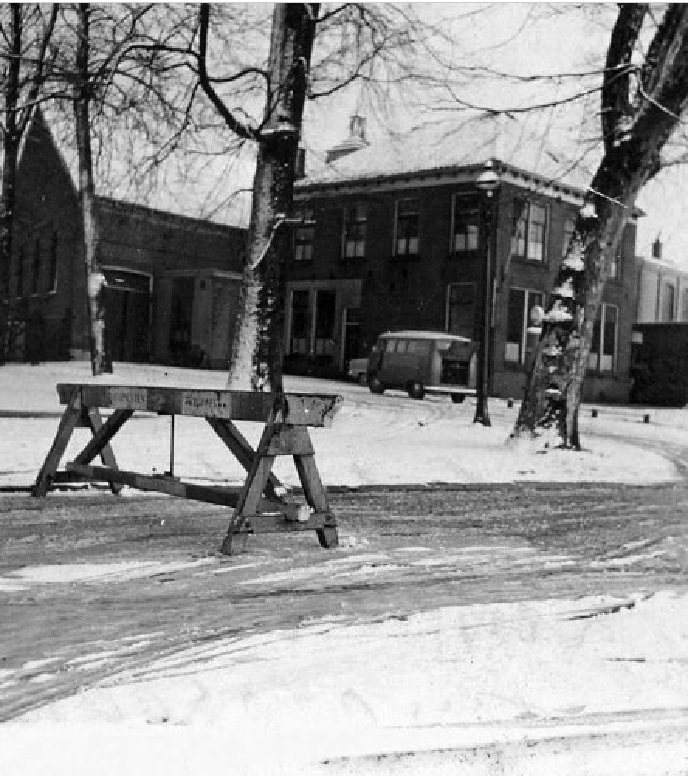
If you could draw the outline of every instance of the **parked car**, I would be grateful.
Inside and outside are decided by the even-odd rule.
[[[349,378],[363,385],[367,384],[367,377],[368,357],[360,358],[351,359],[348,366],[347,375]]]
[[[406,330],[381,334],[368,358],[367,377],[370,390],[374,393],[381,393],[388,388],[405,389],[411,398],[422,399],[425,394],[443,394],[450,395],[454,403],[464,402],[466,395],[476,395],[476,353],[478,344],[467,338],[443,332]]]

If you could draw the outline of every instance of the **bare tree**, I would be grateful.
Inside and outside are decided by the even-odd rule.
[[[0,364],[7,357],[8,326],[11,315],[10,302],[10,272],[13,243],[13,229],[15,213],[17,167],[21,142],[27,129],[34,107],[43,96],[43,88],[50,69],[52,56],[50,50],[57,17],[57,6],[48,7],[14,3],[4,6],[5,21],[0,23],[0,58],[5,60],[2,81],[3,109],[2,124],[3,163],[0,196]]]
[[[82,233],[86,278],[90,355],[92,372],[94,376],[113,369],[106,357],[104,340],[105,332],[104,310],[102,300],[102,288],[104,284],[104,277],[98,265],[98,228],[96,211],[91,140],[90,108],[93,86],[89,68],[90,34],[89,30],[91,9],[89,4],[79,4],[76,8],[77,18],[75,58],[74,102],[75,125],[79,167],[79,188],[82,222]]]
[[[604,141],[604,156],[593,178],[585,204],[578,217],[573,238],[559,271],[526,387],[525,395],[512,438],[540,436],[546,443],[579,448],[577,419],[594,327],[612,260],[641,189],[662,167],[661,153],[681,123],[688,101],[688,7],[679,4],[667,6],[653,33],[646,55],[639,64],[639,46],[645,23],[654,24],[650,6],[644,4],[620,5],[609,43],[601,95],[601,116]]]

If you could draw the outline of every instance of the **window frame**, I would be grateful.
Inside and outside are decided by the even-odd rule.
[[[300,263],[313,262],[313,249],[316,223],[314,209],[307,206],[302,206],[297,209],[295,214],[296,218],[300,218],[305,223],[296,223],[293,233],[293,261]]]
[[[450,316],[452,288],[459,286],[470,287],[472,290],[472,317],[473,324],[470,339],[473,340],[476,335],[475,319],[476,311],[476,305],[478,302],[478,288],[476,283],[472,281],[455,281],[447,284],[445,302],[445,331],[448,333],[458,333],[451,330],[451,321]],[[463,333],[458,336],[466,336]]]
[[[546,295],[544,291],[516,286],[511,286],[507,298],[507,307],[506,311],[507,317],[504,344],[504,366],[519,367],[524,365],[526,361],[527,335],[527,331],[529,327],[529,313],[534,306],[538,305],[544,308],[546,300]],[[524,297],[522,310],[520,340],[517,344],[509,339],[509,315],[511,310],[510,301],[512,292],[522,292]],[[518,357],[514,358],[510,357],[509,345],[515,345],[518,344]],[[539,302],[530,303],[531,297],[540,297]]]
[[[450,241],[450,252],[453,254],[463,254],[477,252],[481,249],[481,234],[480,225],[481,215],[480,206],[471,192],[458,192],[453,194],[452,203],[452,211]],[[458,213],[475,213],[476,217],[475,222],[476,229],[475,236],[475,248],[469,245],[471,231],[461,232],[465,239],[465,247],[457,248],[457,237]],[[463,201],[467,205],[472,205],[472,207],[466,207],[459,209],[459,204]],[[468,222],[467,226],[472,226]]]
[[[344,207],[343,212],[342,238],[341,249],[341,257],[343,260],[348,259],[365,258],[367,246],[367,232],[368,210],[367,204],[358,202]],[[358,232],[359,230],[362,234],[362,238],[358,236],[354,238],[350,238],[350,232]],[[353,254],[347,252],[349,244],[355,246]],[[354,218],[350,216],[354,212]]]
[[[587,371],[597,374],[616,374],[618,362],[619,318],[619,305],[603,302],[600,307],[599,319],[595,321],[592,340],[588,358]],[[613,353],[609,354],[605,352],[607,344],[607,312],[613,308],[615,312]],[[611,368],[603,368],[602,363],[604,358],[611,356]]]
[[[545,267],[548,263],[548,250],[550,219],[549,205],[523,197],[514,197],[514,212],[512,220],[512,235],[510,251],[512,257]],[[544,216],[542,224],[542,242],[535,242],[533,236],[535,225],[540,223],[533,220],[532,216],[534,207],[541,210]],[[531,255],[531,245],[541,245],[542,254],[540,258]],[[520,203],[525,204],[525,211],[517,221],[515,218],[517,204],[520,211]],[[520,236],[521,225],[524,225],[524,234]],[[519,252],[519,243],[523,243],[523,251]]]
[[[393,248],[393,255],[398,257],[413,256],[418,256],[420,253],[420,207],[421,201],[419,197],[403,197],[395,201],[394,237]],[[415,209],[407,213],[400,213],[400,206],[405,203],[415,203]],[[416,228],[400,230],[400,223],[406,224]],[[399,244],[400,240],[404,242],[405,246],[404,250],[399,250]],[[415,250],[412,250],[410,244],[415,239]],[[400,231],[405,231],[404,235],[400,238]]]

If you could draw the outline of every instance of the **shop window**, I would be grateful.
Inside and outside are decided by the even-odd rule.
[[[542,292],[513,288],[509,292],[507,319],[507,329],[505,349],[505,362],[519,364],[525,363],[525,356],[527,329],[530,324],[532,310],[536,307],[543,307],[544,297]]]
[[[397,201],[396,206],[395,243],[395,252],[397,256],[408,255],[416,255],[419,251],[419,199],[404,199]]]
[[[333,356],[334,352],[334,335],[336,315],[336,292],[331,290],[317,290],[316,295],[315,340],[315,356]]]
[[[479,250],[479,234],[480,212],[475,202],[469,198],[457,195],[454,199],[452,249],[456,253],[460,253]]]
[[[345,208],[344,213],[343,254],[344,258],[364,257],[366,248],[367,224],[367,205],[359,204]]]
[[[447,322],[446,329],[450,333],[474,339],[475,333],[475,283],[453,283],[448,286],[447,297]]]
[[[512,255],[518,257],[533,261],[543,262],[545,258],[546,230],[547,226],[547,212],[544,206],[524,200],[516,199],[514,203],[514,222],[512,236]]]
[[[58,238],[57,231],[53,231],[51,241],[49,263],[49,283],[48,292],[54,292],[57,290],[57,254]]]
[[[41,252],[40,239],[36,238],[34,246],[34,250],[32,263],[31,282],[31,293],[35,295],[39,292],[40,265],[41,257]]]
[[[306,289],[304,290],[295,290],[292,292],[291,319],[291,332],[290,353],[295,354],[306,355],[309,351],[311,314],[310,316],[310,291]]]
[[[22,245],[18,252],[15,279],[16,296],[20,298],[24,297],[24,274],[25,252],[24,248]]]
[[[616,358],[618,315],[618,307],[604,303],[601,307],[599,316],[593,327],[593,334],[591,347],[588,359],[588,367],[591,371],[602,372],[614,372],[616,368]]]

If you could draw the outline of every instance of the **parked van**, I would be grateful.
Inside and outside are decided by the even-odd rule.
[[[467,338],[443,332],[407,330],[381,334],[368,358],[368,386],[373,393],[381,393],[388,388],[396,388],[406,390],[411,398],[422,399],[425,394],[449,394],[455,403],[463,402],[466,396],[476,394],[476,358],[477,344]]]

